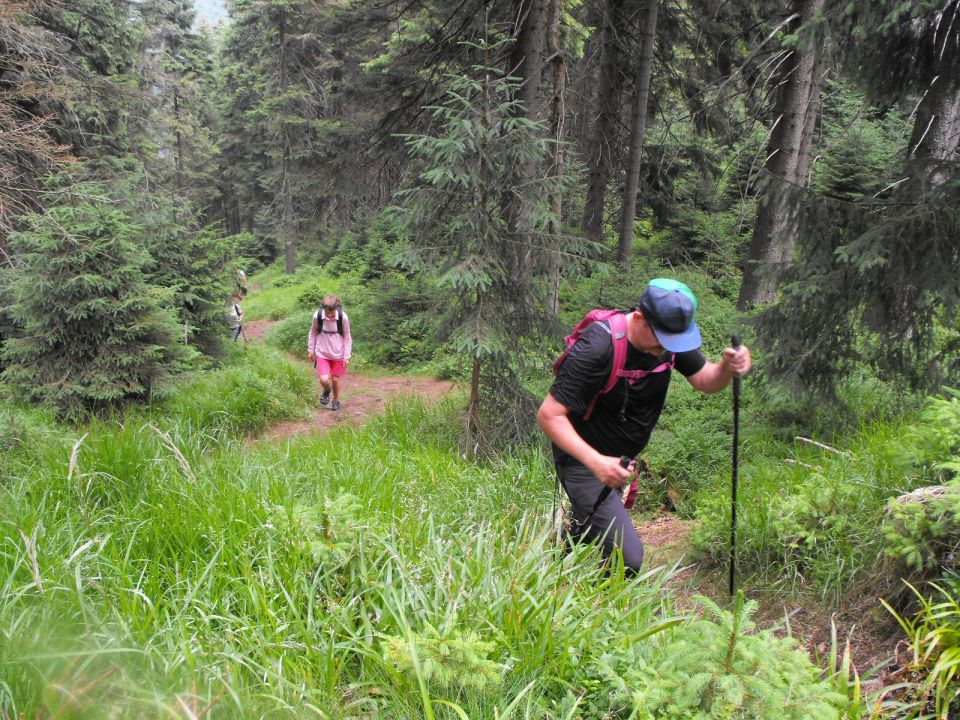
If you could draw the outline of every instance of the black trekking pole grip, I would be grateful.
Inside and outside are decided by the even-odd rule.
[[[738,475],[738,451],[740,376],[734,374],[733,381],[733,424],[732,457],[731,504],[730,544],[729,565],[729,593],[732,598],[735,591],[736,536],[736,518]],[[731,346],[735,349],[741,348],[741,336],[734,333],[731,337]]]
[[[586,519],[581,523],[584,527],[591,521],[595,513],[608,497],[612,491],[611,486],[605,486],[601,491],[590,512]],[[623,468],[628,469],[633,460],[630,456],[622,455],[619,462]]]

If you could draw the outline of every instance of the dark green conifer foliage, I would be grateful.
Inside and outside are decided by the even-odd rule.
[[[158,225],[145,237],[144,246],[151,257],[144,269],[148,282],[171,291],[170,302],[180,324],[179,338],[209,356],[219,354],[221,343],[225,336],[223,319],[224,303],[231,290],[232,274],[226,269],[227,243],[222,236],[222,229],[218,224],[198,229],[174,225],[166,215],[167,224]]]
[[[579,255],[585,248],[567,235],[549,233],[549,225],[560,226],[546,202],[552,187],[563,179],[543,176],[525,185],[505,186],[505,179],[513,177],[512,169],[527,163],[543,165],[551,158],[551,144],[542,125],[517,113],[516,80],[487,65],[452,79],[445,105],[431,108],[437,128],[436,134],[406,137],[417,170],[414,185],[398,194],[398,206],[391,208],[399,237],[410,245],[398,257],[404,267],[427,274],[443,291],[444,305],[437,309],[445,337],[472,362],[471,395],[467,425],[471,448],[479,440],[481,415],[492,437],[502,430],[510,434],[525,424],[516,420],[533,411],[532,398],[523,392],[518,379],[525,341],[541,335],[556,322],[545,306],[549,260],[559,254]],[[529,258],[530,273],[521,282],[511,276],[512,261],[521,240],[508,226],[504,204],[516,196],[523,216],[513,227],[529,230],[534,249]]]
[[[127,398],[142,397],[161,389],[187,354],[177,343],[178,323],[163,307],[169,292],[148,283],[142,270],[149,258],[138,242],[138,229],[125,214],[90,197],[52,208],[46,215],[28,216],[26,230],[12,235],[11,246],[19,271],[5,274],[10,285],[4,294],[11,302],[8,312],[16,325],[16,336],[3,342],[2,355],[7,366],[2,376],[23,398],[52,404],[66,415],[75,415],[85,410],[100,410]]]
[[[956,123],[960,121],[960,3],[904,2],[884,0],[869,4],[843,4],[838,12],[848,26],[847,63],[873,97],[894,101],[908,99],[916,107],[913,134],[898,166],[870,197],[849,202],[791,189],[786,198],[793,210],[790,222],[798,234],[796,260],[785,276],[780,302],[760,315],[759,339],[771,350],[769,370],[795,386],[828,392],[840,376],[854,369],[861,360],[912,387],[937,388],[943,381],[957,383],[960,340],[955,328],[956,311],[960,303],[960,212],[960,176],[958,172]],[[881,54],[863,39],[872,32],[890,42]]]

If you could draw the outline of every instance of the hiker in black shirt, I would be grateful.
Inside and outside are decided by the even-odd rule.
[[[571,502],[570,536],[573,541],[602,539],[604,555],[609,556],[616,547],[621,550],[627,572],[638,572],[643,561],[643,545],[630,522],[620,496],[620,487],[632,477],[633,470],[622,466],[621,457],[635,458],[645,447],[662,410],[671,376],[671,363],[694,388],[710,394],[724,389],[735,375],[741,375],[751,368],[750,352],[745,346],[724,349],[720,363],[709,362],[700,350],[701,338],[695,321],[696,299],[686,285],[673,280],[657,279],[646,285],[637,308],[625,313],[627,346],[624,370],[642,370],[650,373],[634,381],[621,377],[609,392],[602,393],[614,363],[614,343],[608,321],[597,321],[586,328],[560,366],[555,381],[538,411],[538,424],[551,440],[559,479]]]

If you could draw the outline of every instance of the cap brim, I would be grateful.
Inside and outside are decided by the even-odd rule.
[[[666,350],[672,352],[684,352],[700,348],[702,344],[702,338],[698,327],[695,322],[691,322],[687,330],[681,333],[670,333],[662,330],[650,322],[650,326],[662,347]]]

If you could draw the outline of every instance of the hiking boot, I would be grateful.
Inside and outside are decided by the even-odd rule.
[[[329,403],[331,391],[329,390],[324,390],[321,395],[320,400],[320,405],[325,406]]]
[[[333,411],[339,411],[341,408],[341,404],[339,400],[333,400],[331,407],[332,412]]]

